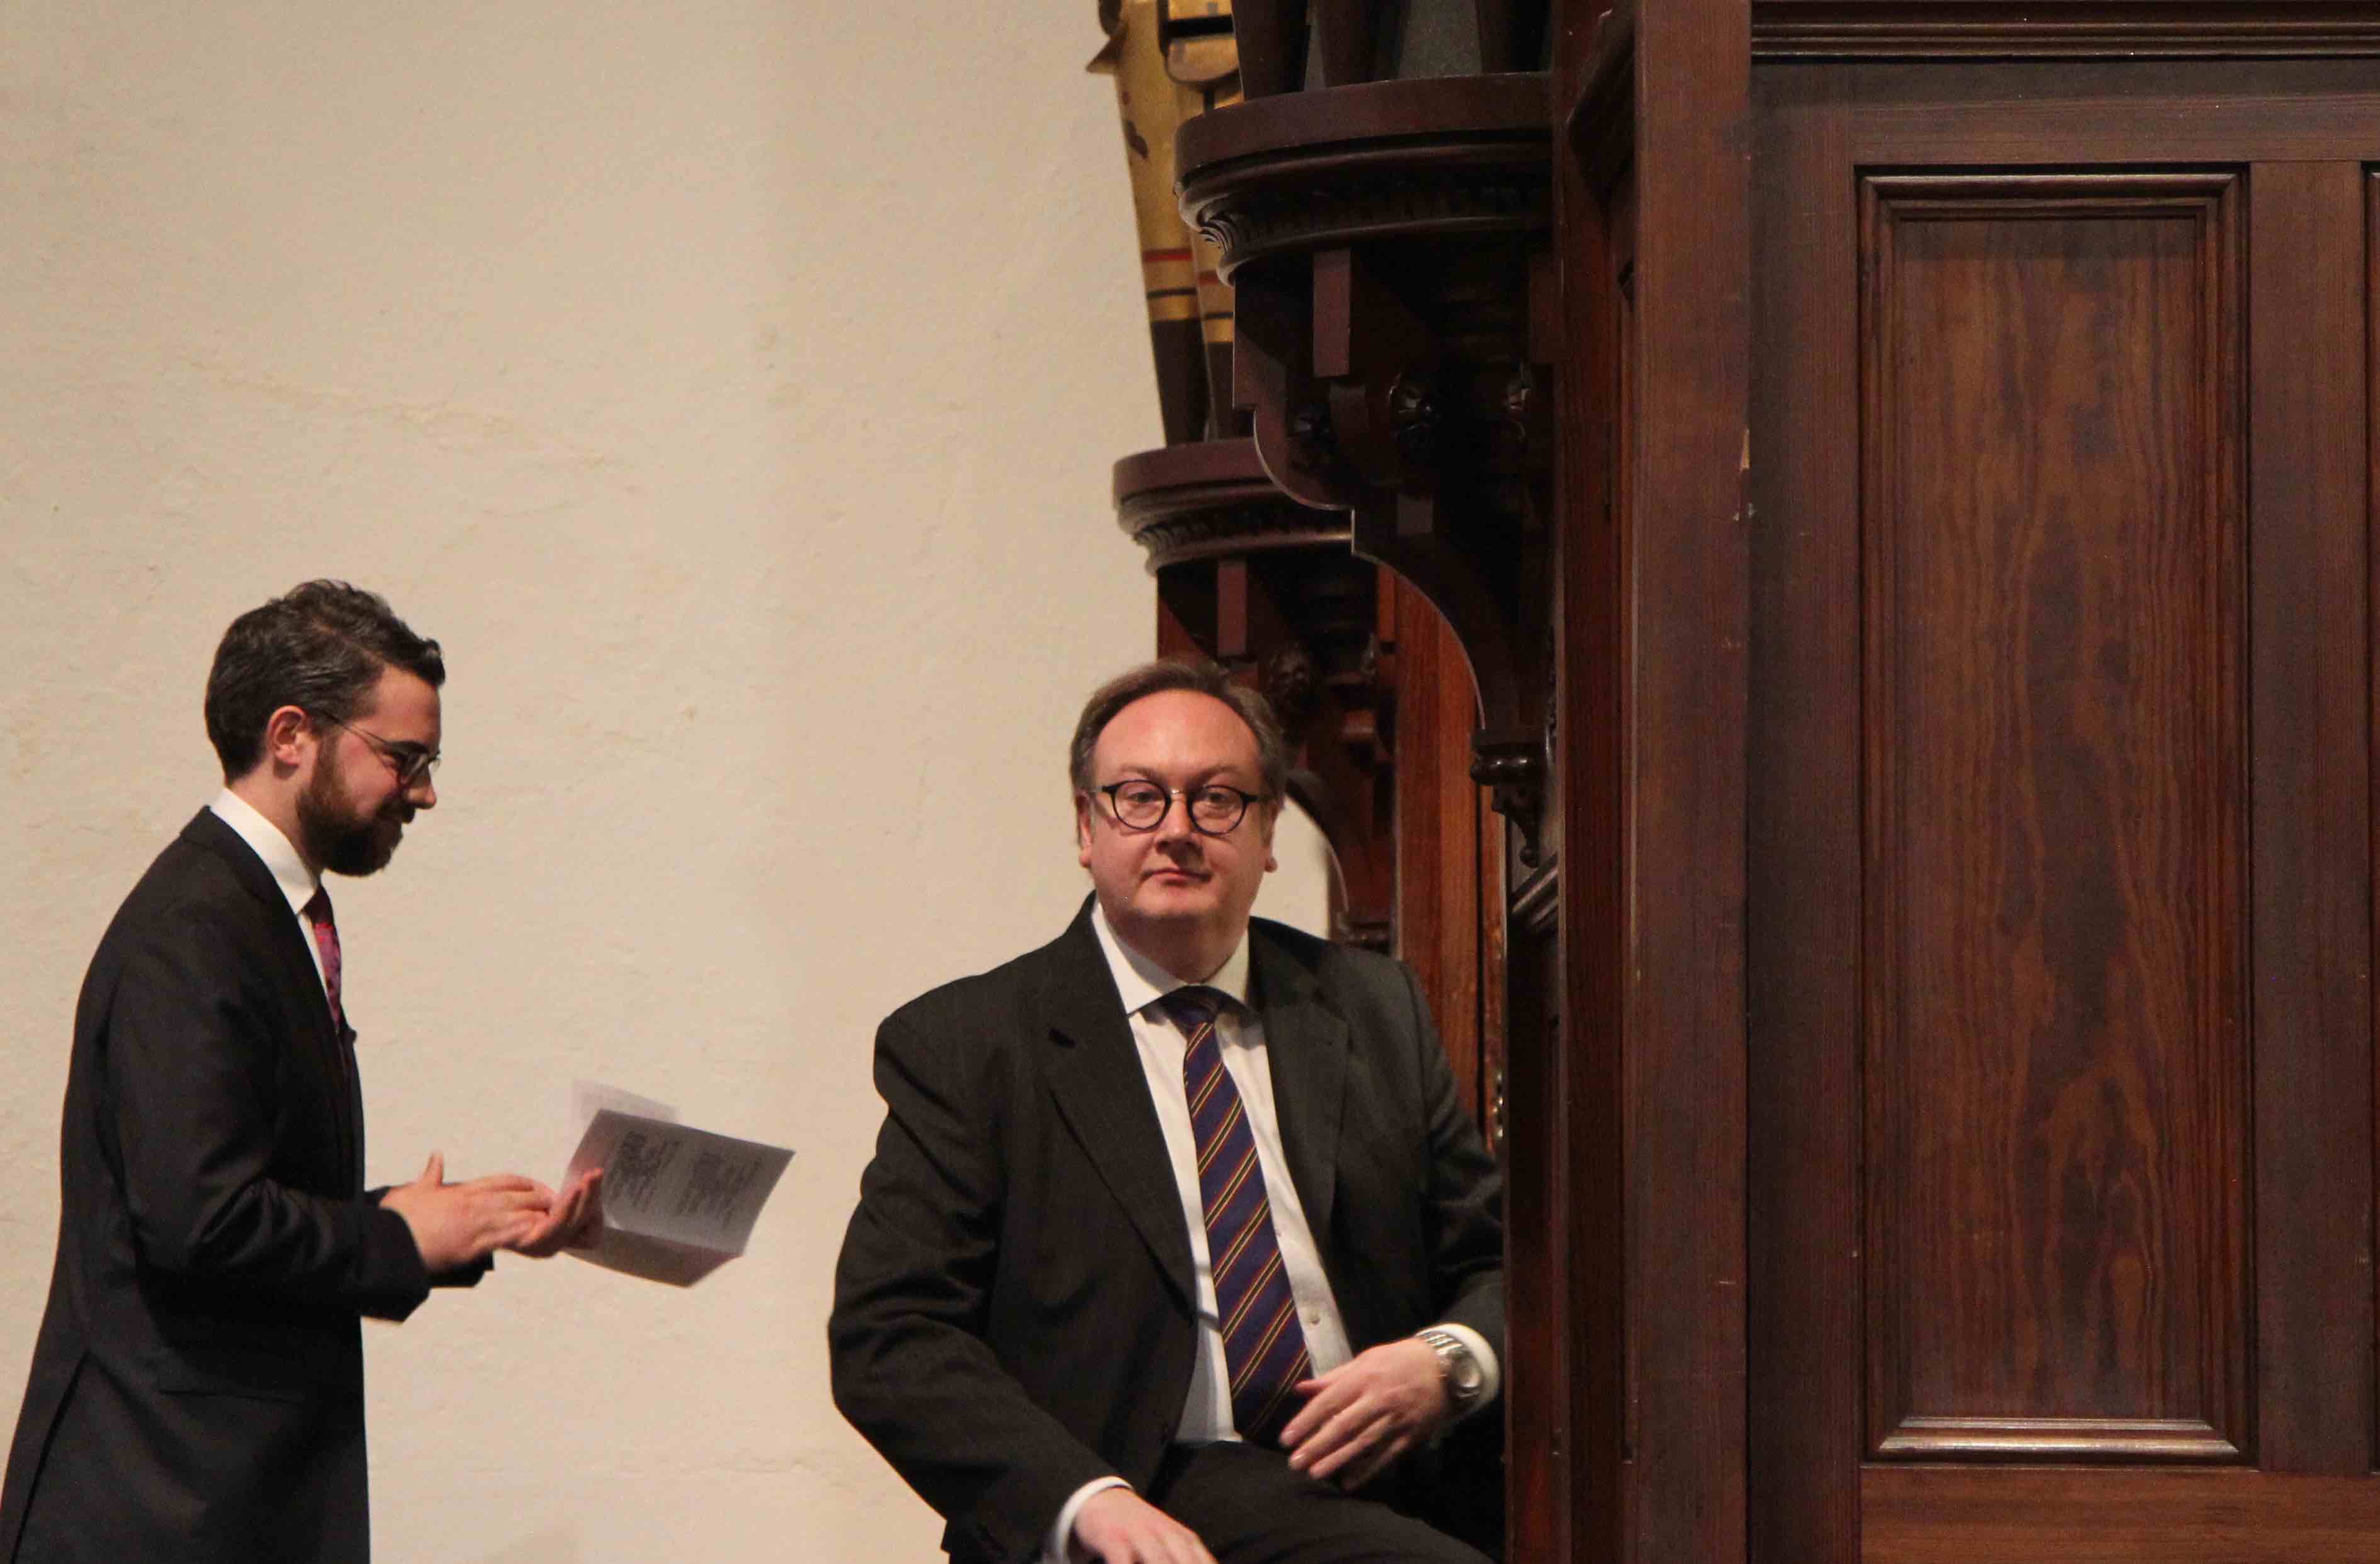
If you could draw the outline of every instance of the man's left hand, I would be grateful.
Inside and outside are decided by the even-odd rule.
[[[1436,1352],[1426,1342],[1407,1338],[1372,1347],[1327,1375],[1299,1383],[1294,1389],[1310,1399],[1281,1432],[1292,1468],[1319,1479],[1334,1478],[1349,1490],[1362,1486],[1443,1423],[1451,1410]]]
[[[544,1258],[565,1247],[583,1248],[591,1245],[601,1235],[603,1224],[601,1198],[601,1168],[588,1170],[577,1176],[538,1222],[521,1238],[505,1245],[516,1253],[533,1258]]]

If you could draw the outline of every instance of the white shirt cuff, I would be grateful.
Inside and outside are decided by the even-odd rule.
[[[1130,1485],[1120,1476],[1108,1476],[1092,1480],[1076,1490],[1063,1505],[1045,1541],[1040,1564],[1070,1564],[1071,1555],[1069,1549],[1075,1522],[1085,1503],[1094,1495],[1111,1488],[1129,1488]]]
[[[1444,1331],[1453,1337],[1467,1348],[1481,1368],[1483,1376],[1480,1393],[1460,1415],[1458,1421],[1493,1403],[1500,1391],[1500,1366],[1495,1353],[1484,1337],[1468,1326],[1444,1321],[1426,1328]]]

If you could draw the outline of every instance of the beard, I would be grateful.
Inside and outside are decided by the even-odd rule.
[[[327,768],[318,770],[308,788],[297,797],[297,818],[305,852],[329,872],[359,878],[378,871],[390,861],[412,811],[401,795],[393,795],[380,812],[360,814]]]

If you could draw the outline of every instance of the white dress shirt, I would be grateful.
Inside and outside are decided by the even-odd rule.
[[[322,956],[311,926],[303,910],[320,889],[320,878],[307,867],[295,847],[272,821],[226,787],[209,805],[210,809],[226,823],[260,856],[288,903],[319,980],[324,983],[326,1001],[328,994]]]
[[[1241,1439],[1232,1419],[1225,1351],[1212,1280],[1196,1142],[1182,1067],[1188,1039],[1158,1001],[1187,983],[1123,943],[1095,902],[1090,921],[1122,997],[1180,1194],[1191,1249],[1198,1323],[1198,1348],[1175,1440],[1186,1446]],[[1343,1364],[1354,1355],[1284,1156],[1262,1020],[1248,1005],[1249,957],[1245,932],[1229,958],[1204,984],[1232,1000],[1218,1015],[1216,1032],[1221,1061],[1240,1096],[1264,1180],[1276,1237],[1317,1377]],[[1085,1484],[1062,1506],[1045,1544],[1044,1564],[1065,1564],[1075,1519],[1087,1499],[1106,1488],[1129,1485],[1117,1476]],[[1488,1376],[1479,1405],[1493,1400],[1500,1376],[1494,1354],[1477,1332],[1451,1324],[1443,1327],[1468,1345]]]

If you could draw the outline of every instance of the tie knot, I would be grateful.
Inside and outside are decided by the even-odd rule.
[[[1203,985],[1189,985],[1175,989],[1161,997],[1160,1003],[1185,1034],[1195,1033],[1198,1028],[1213,1022],[1230,1001],[1221,991]]]
[[[332,906],[326,889],[318,886],[313,895],[303,906],[302,912],[311,924],[318,926],[331,925],[334,922]]]

